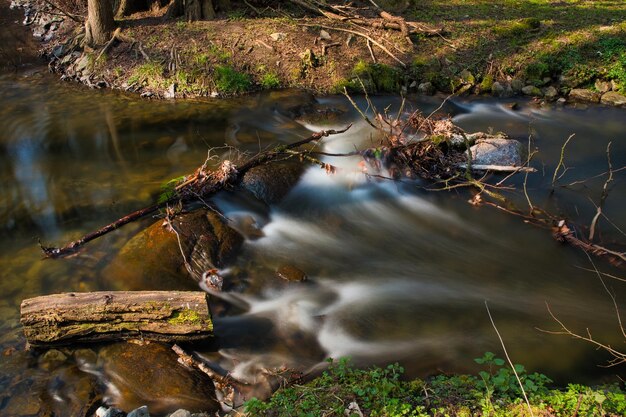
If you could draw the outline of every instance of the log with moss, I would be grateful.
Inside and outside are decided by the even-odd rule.
[[[76,343],[110,341],[136,338],[166,342],[178,342],[203,340],[211,337],[213,328],[205,292],[145,291],[128,292],[124,291],[106,291],[102,292],[56,294],[26,299],[21,303],[21,321],[27,341],[33,347],[61,346]]]

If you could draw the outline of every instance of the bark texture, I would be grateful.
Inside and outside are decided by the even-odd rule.
[[[102,45],[110,40],[112,32],[115,27],[112,3],[108,0],[88,0],[88,17],[85,26],[85,43],[88,45],[93,47]]]
[[[175,18],[183,15],[187,21],[207,20],[214,19],[216,15],[215,10],[216,10],[216,6],[212,0],[173,0],[168,10],[167,15],[168,18]]]
[[[80,342],[97,342],[138,338],[168,342],[176,342],[202,340],[211,337],[213,328],[205,292],[143,291],[132,292],[122,291],[108,291],[104,292],[55,294],[23,300],[21,307],[21,321],[27,341],[33,347],[57,346]]]

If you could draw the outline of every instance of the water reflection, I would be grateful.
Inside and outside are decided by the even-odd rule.
[[[567,380],[594,381],[620,372],[595,367],[605,359],[588,345],[538,332],[535,327],[553,328],[544,303],[575,329],[591,328],[600,340],[621,343],[609,299],[596,278],[577,267],[589,266],[584,254],[556,244],[545,230],[535,229],[510,216],[488,208],[476,209],[467,204],[467,193],[427,193],[416,183],[391,183],[368,180],[359,173],[353,158],[328,159],[342,169],[334,177],[312,167],[280,205],[269,207],[227,195],[214,199],[229,218],[241,225],[255,221],[261,232],[249,239],[231,274],[242,282],[227,297],[237,300],[235,309],[213,300],[218,348],[202,352],[238,376],[253,380],[269,367],[314,367],[328,356],[352,355],[360,364],[401,360],[411,375],[472,370],[472,358],[499,347],[483,306],[487,299],[515,361]],[[57,292],[125,288],[115,277],[103,272],[116,253],[143,224],[131,225],[92,244],[81,256],[61,261],[42,261],[36,240],[60,244],[156,200],[163,182],[192,171],[204,161],[210,147],[217,156],[233,155],[232,146],[251,154],[276,143],[287,143],[321,128],[321,120],[302,120],[293,107],[311,100],[307,93],[283,92],[230,101],[150,102],[121,94],[87,91],[37,76],[3,76],[0,81],[0,261],[4,275],[0,283],[0,348],[8,354],[0,356],[0,389],[27,403],[35,391],[67,400],[74,395],[65,388],[83,372],[103,360],[97,351],[67,353],[67,361],[52,372],[42,366],[39,355],[24,354],[18,320],[19,301],[29,296]],[[468,130],[502,130],[525,142],[531,132],[540,173],[528,178],[529,197],[534,201],[587,225],[594,213],[604,177],[550,192],[552,173],[565,138],[576,133],[565,157],[569,170],[563,184],[606,172],[606,145],[611,139],[613,167],[626,166],[626,144],[620,137],[626,126],[623,110],[593,108],[583,111],[568,109],[540,109],[524,103],[514,112],[504,104],[487,101],[450,104],[456,122]],[[374,139],[366,124],[359,122],[346,134],[329,138],[323,150],[340,153],[371,144]],[[626,197],[623,172],[617,175],[603,212],[624,231]],[[274,275],[281,264],[291,264],[305,271],[311,282],[302,286],[284,285]],[[341,97],[328,97],[320,100],[347,113],[331,122],[334,128],[358,117]],[[602,218],[600,227],[605,240],[620,240],[620,233]],[[437,100],[412,100],[409,104],[428,112],[438,106]],[[2,393],[0,403],[4,410],[20,405]],[[377,107],[398,106],[397,100],[376,98]],[[614,282],[611,288],[623,304],[624,289]]]

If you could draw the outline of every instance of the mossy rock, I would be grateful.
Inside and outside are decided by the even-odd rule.
[[[179,215],[172,221],[176,233],[161,219],[133,237],[120,251],[110,264],[105,268],[103,275],[112,282],[114,288],[124,290],[170,290],[197,289],[197,284],[185,278],[189,273],[185,265],[186,259],[191,270],[192,278],[197,281],[206,270],[222,266],[233,258],[238,251],[243,241],[242,236],[226,224],[222,217],[210,210],[200,209],[193,212]]]
[[[352,92],[363,92],[364,88],[366,92],[373,93],[389,93],[398,92],[400,89],[402,78],[401,72],[395,68],[384,64],[377,63],[373,64],[367,63],[363,61],[359,61],[354,67],[352,71],[352,78],[345,87]]]
[[[480,92],[483,93],[491,93],[495,81],[493,76],[491,75],[486,75],[482,80],[479,86]]]

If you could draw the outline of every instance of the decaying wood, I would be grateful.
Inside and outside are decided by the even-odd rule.
[[[205,292],[149,291],[126,292],[122,291],[107,291],[103,292],[54,294],[24,300],[21,305],[21,320],[26,338],[30,346],[37,347],[68,345],[73,343],[96,342],[138,338],[166,342],[179,342],[204,340],[212,337],[213,328]]]
[[[168,206],[174,203],[186,203],[208,198],[222,190],[235,187],[242,179],[247,171],[257,166],[269,163],[277,159],[293,157],[297,155],[289,151],[331,135],[342,133],[348,130],[353,124],[349,124],[344,130],[323,130],[299,141],[286,145],[279,146],[272,150],[261,153],[249,159],[239,166],[226,159],[217,170],[210,171],[206,165],[201,166],[195,173],[187,177],[183,183],[176,188],[176,194],[172,197],[161,203],[146,207],[129,214],[103,227],[59,248],[45,246],[40,242],[41,249],[47,258],[59,258],[74,255],[85,244],[125,225]],[[321,168],[328,169],[325,165]]]
[[[561,220],[553,227],[553,235],[556,240],[563,243],[567,243],[574,247],[579,248],[588,253],[596,256],[603,257],[607,259],[616,266],[624,267],[626,264],[626,254],[620,252],[614,251],[594,243],[585,241],[577,237],[575,233],[567,224],[565,220]]]

